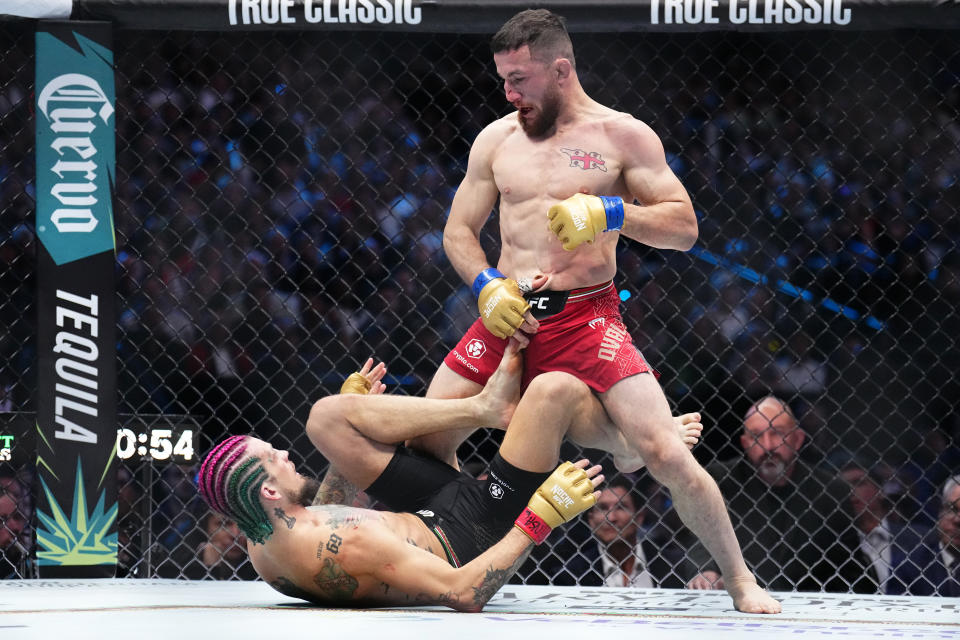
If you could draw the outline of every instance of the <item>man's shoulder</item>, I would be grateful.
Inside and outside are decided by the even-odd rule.
[[[608,134],[619,139],[625,136],[632,139],[659,139],[650,125],[628,113],[607,108],[598,115],[595,122],[603,126]]]
[[[509,138],[519,130],[519,124],[515,113],[509,114],[490,123],[483,128],[473,141],[471,148],[471,161],[481,162],[485,164],[492,162],[495,153],[505,142]]]
[[[517,113],[513,112],[493,121],[485,126],[478,135],[475,141],[475,144],[479,142],[494,142],[501,141],[517,131],[519,128],[519,123],[517,117]]]

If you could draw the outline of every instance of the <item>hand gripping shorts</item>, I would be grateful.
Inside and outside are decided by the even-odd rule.
[[[633,375],[653,371],[633,342],[622,321],[619,311],[620,298],[612,282],[601,285],[559,293],[567,296],[562,311],[540,320],[539,332],[530,336],[530,343],[524,351],[524,372],[521,385],[524,389],[535,376],[548,371],[561,371],[569,373],[584,381],[597,393],[603,393],[620,380]],[[483,385],[500,363],[507,341],[493,336],[478,319],[444,360],[445,364],[457,374]],[[533,298],[545,292],[536,292],[526,296],[533,304]]]

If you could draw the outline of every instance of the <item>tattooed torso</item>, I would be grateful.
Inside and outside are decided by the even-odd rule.
[[[492,153],[484,154],[500,195],[499,215],[502,246],[498,267],[508,276],[518,279],[544,274],[549,278],[547,288],[561,290],[589,286],[612,279],[616,272],[615,253],[618,234],[601,234],[593,244],[581,245],[575,252],[565,251],[547,226],[546,215],[551,206],[577,193],[623,197],[626,203],[635,199],[628,191],[623,175],[623,153],[618,128],[638,124],[631,116],[598,106],[598,111],[567,126],[547,138],[532,140],[520,129],[514,113],[488,126]]]
[[[295,519],[284,513],[275,515],[288,525],[276,531],[266,545],[248,545],[252,563],[262,578],[280,593],[324,605],[408,605],[427,600],[426,596],[402,593],[371,576],[356,571],[356,556],[351,556],[359,535],[376,528],[414,547],[443,558],[442,550],[431,532],[415,516],[340,506],[309,506],[305,515],[298,514]],[[434,594],[428,601],[437,602],[439,598]]]

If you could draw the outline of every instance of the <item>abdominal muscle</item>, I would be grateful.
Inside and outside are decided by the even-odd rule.
[[[616,273],[615,250],[619,233],[602,234],[591,244],[584,243],[572,251],[564,250],[558,238],[549,230],[547,213],[550,207],[558,201],[547,197],[540,197],[517,203],[509,203],[501,200],[500,211],[501,252],[498,268],[507,276],[518,280],[527,279],[531,282],[539,276],[547,278],[538,289],[565,290],[586,287],[612,280]]]

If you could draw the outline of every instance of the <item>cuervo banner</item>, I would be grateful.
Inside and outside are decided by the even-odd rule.
[[[110,24],[97,22],[39,22],[36,35],[36,214],[38,275],[37,510],[37,558],[41,577],[113,577],[117,556],[117,499],[113,468],[116,425],[113,196],[115,183],[115,86]]]

